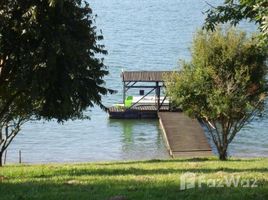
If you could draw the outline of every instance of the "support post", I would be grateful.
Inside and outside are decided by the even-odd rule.
[[[22,161],[21,154],[21,150],[19,150],[19,162],[21,165]]]
[[[4,162],[2,163],[6,164],[7,152],[7,150],[5,150],[4,158]]]
[[[159,82],[156,82],[156,89],[157,103],[157,109],[159,112],[160,106],[160,91]]]
[[[123,80],[123,103],[125,107],[125,100],[126,96],[125,98],[126,94],[126,90],[125,83]]]

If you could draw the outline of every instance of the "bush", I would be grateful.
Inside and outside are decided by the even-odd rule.
[[[258,44],[258,40],[253,37],[248,38],[244,32],[231,28],[225,29],[217,28],[216,32],[198,31],[194,38],[192,48],[192,60],[181,64],[182,69],[180,73],[173,74],[167,81],[167,88],[168,94],[176,106],[180,106],[188,115],[201,119],[207,127],[211,137],[217,148],[221,160],[227,159],[227,148],[237,133],[255,116],[263,110],[263,105],[267,90],[266,71],[266,63],[267,53]]]

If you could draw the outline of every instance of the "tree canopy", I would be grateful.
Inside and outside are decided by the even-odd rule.
[[[31,0],[25,1],[14,0],[16,1],[5,1],[1,3],[0,12],[0,53],[1,63],[0,86],[0,97],[3,102],[19,99],[20,103],[20,109],[29,108],[25,105],[30,103],[34,115],[48,119],[55,118],[60,121],[72,118],[78,118],[82,116],[82,112],[89,106],[96,104],[102,106],[101,99],[101,95],[105,95],[108,91],[104,86],[103,77],[109,73],[101,60],[97,55],[107,53],[103,45],[98,44],[97,41],[102,39],[102,35],[97,35],[94,23],[94,17],[88,3],[79,0],[57,1],[51,6],[51,1],[44,0],[40,1]]]
[[[219,24],[229,22],[233,25],[237,25],[241,20],[248,20],[257,24],[261,33],[261,41],[262,45],[267,45],[268,41],[268,0],[225,0],[224,4],[216,7],[212,6],[210,9],[206,11],[205,28],[211,30],[215,30],[216,25]]]
[[[229,144],[245,124],[249,123],[252,118],[262,111],[264,100],[267,94],[266,65],[267,52],[260,47],[256,38],[248,38],[244,32],[239,31],[232,29],[224,30],[217,28],[215,32],[207,31],[199,31],[194,37],[192,49],[192,58],[191,62],[182,62],[182,69],[179,74],[177,73],[167,79],[167,88],[168,94],[175,105],[180,107],[185,112],[192,117],[196,117],[202,120],[207,127],[211,137],[218,151],[220,159],[225,160],[227,157],[227,149]]]
[[[113,91],[106,88],[103,78],[108,72],[102,58],[107,52],[104,47],[99,41],[103,39],[102,35],[98,35],[95,23],[95,18],[89,5],[86,1],[78,0],[29,0],[25,1],[17,0],[8,0],[0,2],[0,114],[0,162],[4,151],[19,131],[22,124],[31,118],[48,120],[55,119],[60,122],[70,119],[83,119],[88,117],[83,114],[84,110],[95,105],[105,108],[102,102],[102,96]]]

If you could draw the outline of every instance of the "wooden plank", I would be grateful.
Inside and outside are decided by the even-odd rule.
[[[176,157],[185,156],[195,157],[212,155],[211,147],[209,145],[203,129],[197,120],[187,117],[184,113],[178,112],[159,112],[158,114],[160,122],[167,145],[167,147],[172,157]]]

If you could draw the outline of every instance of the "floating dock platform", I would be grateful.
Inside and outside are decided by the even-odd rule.
[[[108,110],[110,118],[117,119],[157,119],[158,117],[158,107],[153,105],[144,105],[140,106],[136,106],[130,109],[119,107],[110,107]],[[169,106],[161,106],[160,112],[161,111],[169,111]]]

